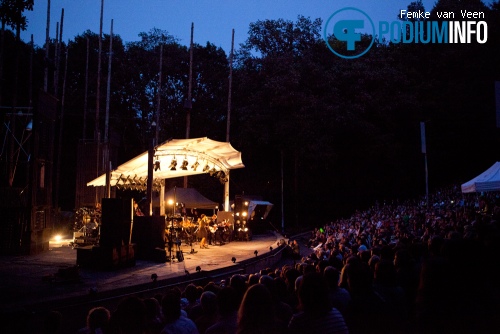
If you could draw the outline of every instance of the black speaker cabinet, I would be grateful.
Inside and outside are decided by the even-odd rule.
[[[133,208],[132,199],[128,200],[112,198],[102,198],[102,212],[99,245],[105,247],[119,247],[130,244],[131,240],[131,227],[133,216]]]
[[[138,257],[145,258],[151,257],[153,251],[157,248],[165,249],[165,216],[134,216],[134,219],[132,233],[132,242],[137,244],[137,252]]]

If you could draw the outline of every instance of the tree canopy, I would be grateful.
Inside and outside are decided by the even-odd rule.
[[[285,216],[289,222],[297,223],[349,214],[352,210],[370,205],[377,199],[398,199],[424,194],[425,189],[423,156],[420,150],[420,122],[426,123],[430,184],[432,188],[464,181],[498,158],[500,139],[495,123],[494,84],[500,77],[498,57],[500,48],[500,7],[497,1],[488,7],[478,0],[460,2],[460,8],[485,11],[488,25],[488,42],[484,44],[398,44],[375,41],[369,53],[356,59],[342,59],[331,53],[322,37],[322,20],[300,16],[295,20],[260,20],[250,24],[247,39],[235,53],[231,114],[231,144],[242,152],[245,168],[231,174],[231,194],[259,194],[276,204],[281,202],[281,169],[283,164],[285,199]],[[189,49],[167,32],[155,28],[141,34],[140,42],[126,43],[117,36],[113,42],[111,112],[110,126],[117,153],[116,160],[121,163],[146,150],[160,90],[160,141],[185,137],[186,113],[184,102],[187,96],[189,67]],[[205,45],[194,44],[191,137],[206,136],[224,142],[226,130],[229,68],[228,54],[209,42]],[[71,119],[65,129],[64,155],[75,155],[77,140],[92,135],[82,131],[87,39],[90,45],[89,113],[87,129],[92,129],[96,90],[97,36],[87,30],[64,46],[70,53],[66,107]],[[35,49],[33,85],[40,85],[44,58],[40,49]],[[221,185],[193,178],[189,186],[211,188],[216,195]],[[455,1],[437,1],[432,11],[457,9]],[[159,84],[160,45],[163,45],[161,88]],[[409,4],[408,11],[423,7],[421,0]],[[103,50],[108,50],[109,36],[104,35]],[[29,85],[25,72],[20,84]],[[62,184],[68,192],[75,183]],[[361,43],[367,43],[371,37],[364,35]],[[278,209],[270,217],[278,221]],[[102,59],[105,70],[108,59],[107,55]],[[5,72],[4,81],[9,81],[10,72]],[[7,51],[5,62],[12,60]],[[26,54],[21,61],[28,62]]]

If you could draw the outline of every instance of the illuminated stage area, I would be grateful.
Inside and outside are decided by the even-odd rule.
[[[132,293],[136,290],[150,289],[153,282],[157,287],[166,284],[179,284],[183,281],[198,280],[203,278],[217,282],[234,273],[254,273],[262,268],[271,267],[281,259],[281,251],[286,241],[281,235],[271,232],[255,235],[251,241],[233,241],[220,246],[209,245],[207,249],[200,249],[198,241],[191,245],[183,243],[179,246],[183,257],[181,262],[172,253],[173,260],[162,263],[137,259],[134,266],[118,268],[111,270],[97,270],[93,268],[76,267],[78,248],[74,249],[69,245],[70,239],[51,240],[49,251],[40,254],[27,256],[7,256],[0,259],[0,278],[2,282],[0,292],[3,297],[2,310],[32,307],[38,305],[71,299],[82,300],[93,294],[96,299],[100,295],[111,295],[116,291],[120,293]]]

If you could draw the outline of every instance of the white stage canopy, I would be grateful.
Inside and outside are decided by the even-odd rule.
[[[189,139],[173,139],[163,143],[155,148],[153,175],[153,189],[159,189],[163,179],[196,175],[206,173],[217,178],[223,183],[227,182],[229,169],[244,168],[241,157],[241,153],[233,148],[230,143],[215,141],[205,137]],[[148,152],[146,151],[111,171],[110,186],[115,186],[120,189],[127,189],[146,190],[148,173]],[[104,174],[86,184],[88,186],[106,186],[106,175]]]
[[[462,193],[481,192],[496,191],[500,191],[500,162],[497,162],[485,171],[471,180],[461,185]]]

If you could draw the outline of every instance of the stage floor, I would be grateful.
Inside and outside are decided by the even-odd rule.
[[[151,274],[157,274],[158,281],[181,276],[193,276],[198,266],[204,272],[227,268],[229,272],[232,267],[237,268],[240,261],[248,260],[256,257],[255,250],[259,257],[268,253],[272,254],[271,246],[275,253],[280,242],[287,239],[273,231],[262,234],[254,235],[251,241],[235,241],[219,246],[209,246],[209,249],[200,249],[198,242],[191,246],[183,243],[180,247],[183,253],[184,260],[180,262],[176,260],[169,262],[154,262],[137,259],[135,266],[110,270],[100,270],[85,268],[78,268],[78,275],[73,278],[71,274],[71,268],[77,265],[77,250],[72,248],[68,239],[50,243],[49,250],[40,254],[27,256],[6,256],[0,257],[0,294],[2,298],[1,311],[24,308],[28,305],[51,302],[78,296],[87,296],[92,293],[100,293],[152,283]],[[62,278],[56,273],[68,269],[66,278]],[[232,262],[232,257],[236,258],[236,263]]]

